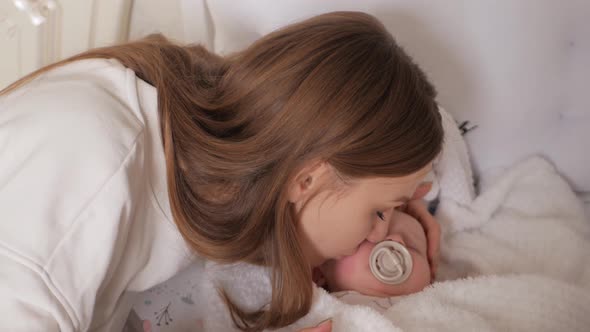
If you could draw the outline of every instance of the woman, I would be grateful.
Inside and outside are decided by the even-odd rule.
[[[365,239],[374,243],[384,239],[393,209],[402,209],[420,220],[428,235],[430,263],[435,270],[440,230],[419,199],[427,189],[419,186],[442,147],[443,131],[435,100],[435,89],[374,16],[356,12],[336,12],[317,16],[271,33],[240,52],[223,57],[210,53],[200,46],[176,46],[159,35],[117,46],[91,50],[35,72],[2,91],[0,110],[0,248],[1,284],[0,311],[7,315],[1,324],[9,331],[44,331],[119,330],[132,303],[130,291],[141,291],[169,278],[191,262],[191,254],[222,262],[244,261],[269,266],[272,274],[272,299],[267,306],[256,312],[246,312],[224,296],[236,324],[244,330],[253,331],[289,325],[308,312],[312,298],[312,269],[326,260],[352,254]]]

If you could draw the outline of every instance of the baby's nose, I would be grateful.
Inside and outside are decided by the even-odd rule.
[[[386,236],[386,240],[391,240],[399,243],[405,246],[405,242],[403,239],[403,238],[400,233],[391,233]]]

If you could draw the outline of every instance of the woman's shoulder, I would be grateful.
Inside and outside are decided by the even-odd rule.
[[[4,129],[0,135],[0,143],[9,141],[21,150],[29,150],[42,145],[44,149],[56,150],[65,153],[73,153],[85,151],[98,155],[103,160],[110,156],[119,161],[131,148],[145,127],[139,108],[136,93],[130,93],[130,86],[136,82],[134,73],[113,60],[92,59],[74,62],[46,73],[0,99],[0,127]]]
[[[136,114],[138,105],[127,87],[128,75],[135,77],[124,68],[114,68],[107,63],[93,62],[88,64],[75,64],[38,78],[6,96],[0,100],[0,219],[12,221],[0,226],[0,243],[10,247],[40,264],[44,264],[76,225],[91,225],[88,221],[98,217],[104,224],[110,220],[117,223],[123,214],[100,217],[101,210],[114,212],[117,205],[122,206],[141,197],[146,173],[143,135],[145,126]],[[80,218],[86,218],[86,223],[79,223]],[[96,230],[93,235],[98,236],[100,232]]]

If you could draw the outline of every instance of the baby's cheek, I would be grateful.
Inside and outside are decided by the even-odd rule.
[[[349,257],[345,257],[340,260],[338,265],[339,271],[342,274],[349,274],[353,272],[354,271],[355,261],[354,256],[347,256]]]
[[[411,292],[416,292],[420,291],[430,284],[430,268],[427,260],[422,258],[418,259],[415,259],[414,264],[414,269],[410,277],[409,281],[409,285]]]
[[[356,289],[356,287],[360,281],[358,259],[354,256],[348,256],[341,259],[335,264],[335,274],[338,288],[347,290]]]

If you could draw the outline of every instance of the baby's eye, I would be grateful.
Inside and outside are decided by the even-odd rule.
[[[383,221],[385,221],[385,218],[383,212],[377,211],[376,213],[379,218]]]

